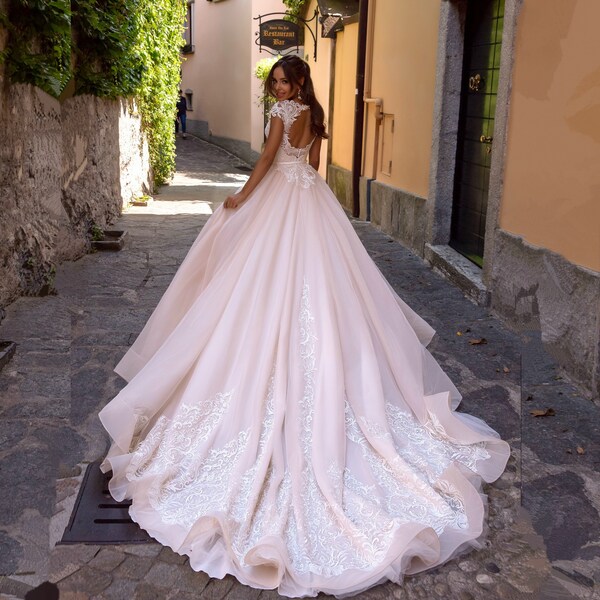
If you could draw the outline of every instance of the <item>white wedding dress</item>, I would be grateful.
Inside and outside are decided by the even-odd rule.
[[[479,481],[495,481],[505,468],[510,447],[480,419],[455,412],[460,394],[425,348],[435,332],[398,297],[369,257],[332,192],[306,160],[310,146],[293,149],[287,134],[303,106],[288,100],[277,103],[271,112],[284,121],[284,136],[274,164],[244,204],[234,211],[219,207],[202,230],[146,326],[115,370],[130,383],[99,414],[114,443],[101,468],[113,473],[109,489],[117,500],[132,498],[131,517],[161,543],[188,557],[191,567],[219,578],[231,572],[240,582],[258,588],[275,588],[285,596],[351,595],[388,579],[393,581],[437,565],[479,542],[486,508]]]

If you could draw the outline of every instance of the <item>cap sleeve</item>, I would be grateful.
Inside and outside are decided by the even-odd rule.
[[[301,107],[298,103],[290,100],[283,100],[277,102],[272,108],[270,112],[270,118],[275,117],[279,117],[282,119],[284,126],[284,131],[288,132],[292,124],[300,113],[304,110],[308,108],[308,106]]]
[[[269,114],[270,118],[275,117],[280,117],[284,122],[285,124],[285,120],[286,112],[281,102],[279,102],[279,101],[275,103],[271,109]]]

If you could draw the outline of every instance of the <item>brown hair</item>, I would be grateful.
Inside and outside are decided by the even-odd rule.
[[[283,69],[285,76],[292,85],[299,87],[303,102],[309,106],[311,114],[311,130],[317,136],[325,139],[329,137],[325,130],[324,119],[324,111],[321,105],[316,98],[312,81],[310,74],[310,67],[306,62],[297,56],[293,55],[289,55],[281,58],[274,63],[265,82],[264,87],[265,95],[275,97],[274,82],[273,74],[275,69],[279,67]],[[300,84],[302,79],[304,79],[304,83]]]

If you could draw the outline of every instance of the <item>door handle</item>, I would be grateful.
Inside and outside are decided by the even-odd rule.
[[[493,139],[493,137],[492,136],[488,136],[482,135],[480,138],[480,142],[483,143],[492,143]]]
[[[484,83],[484,80],[479,73],[475,75],[470,77],[469,80],[469,88],[470,90],[475,92],[480,91]]]

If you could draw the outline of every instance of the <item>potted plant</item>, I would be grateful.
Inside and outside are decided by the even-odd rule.
[[[121,250],[124,246],[124,242],[127,232],[124,230],[116,230],[104,229],[95,224],[93,224],[90,229],[91,239],[91,245],[94,250],[107,250],[116,251]]]

